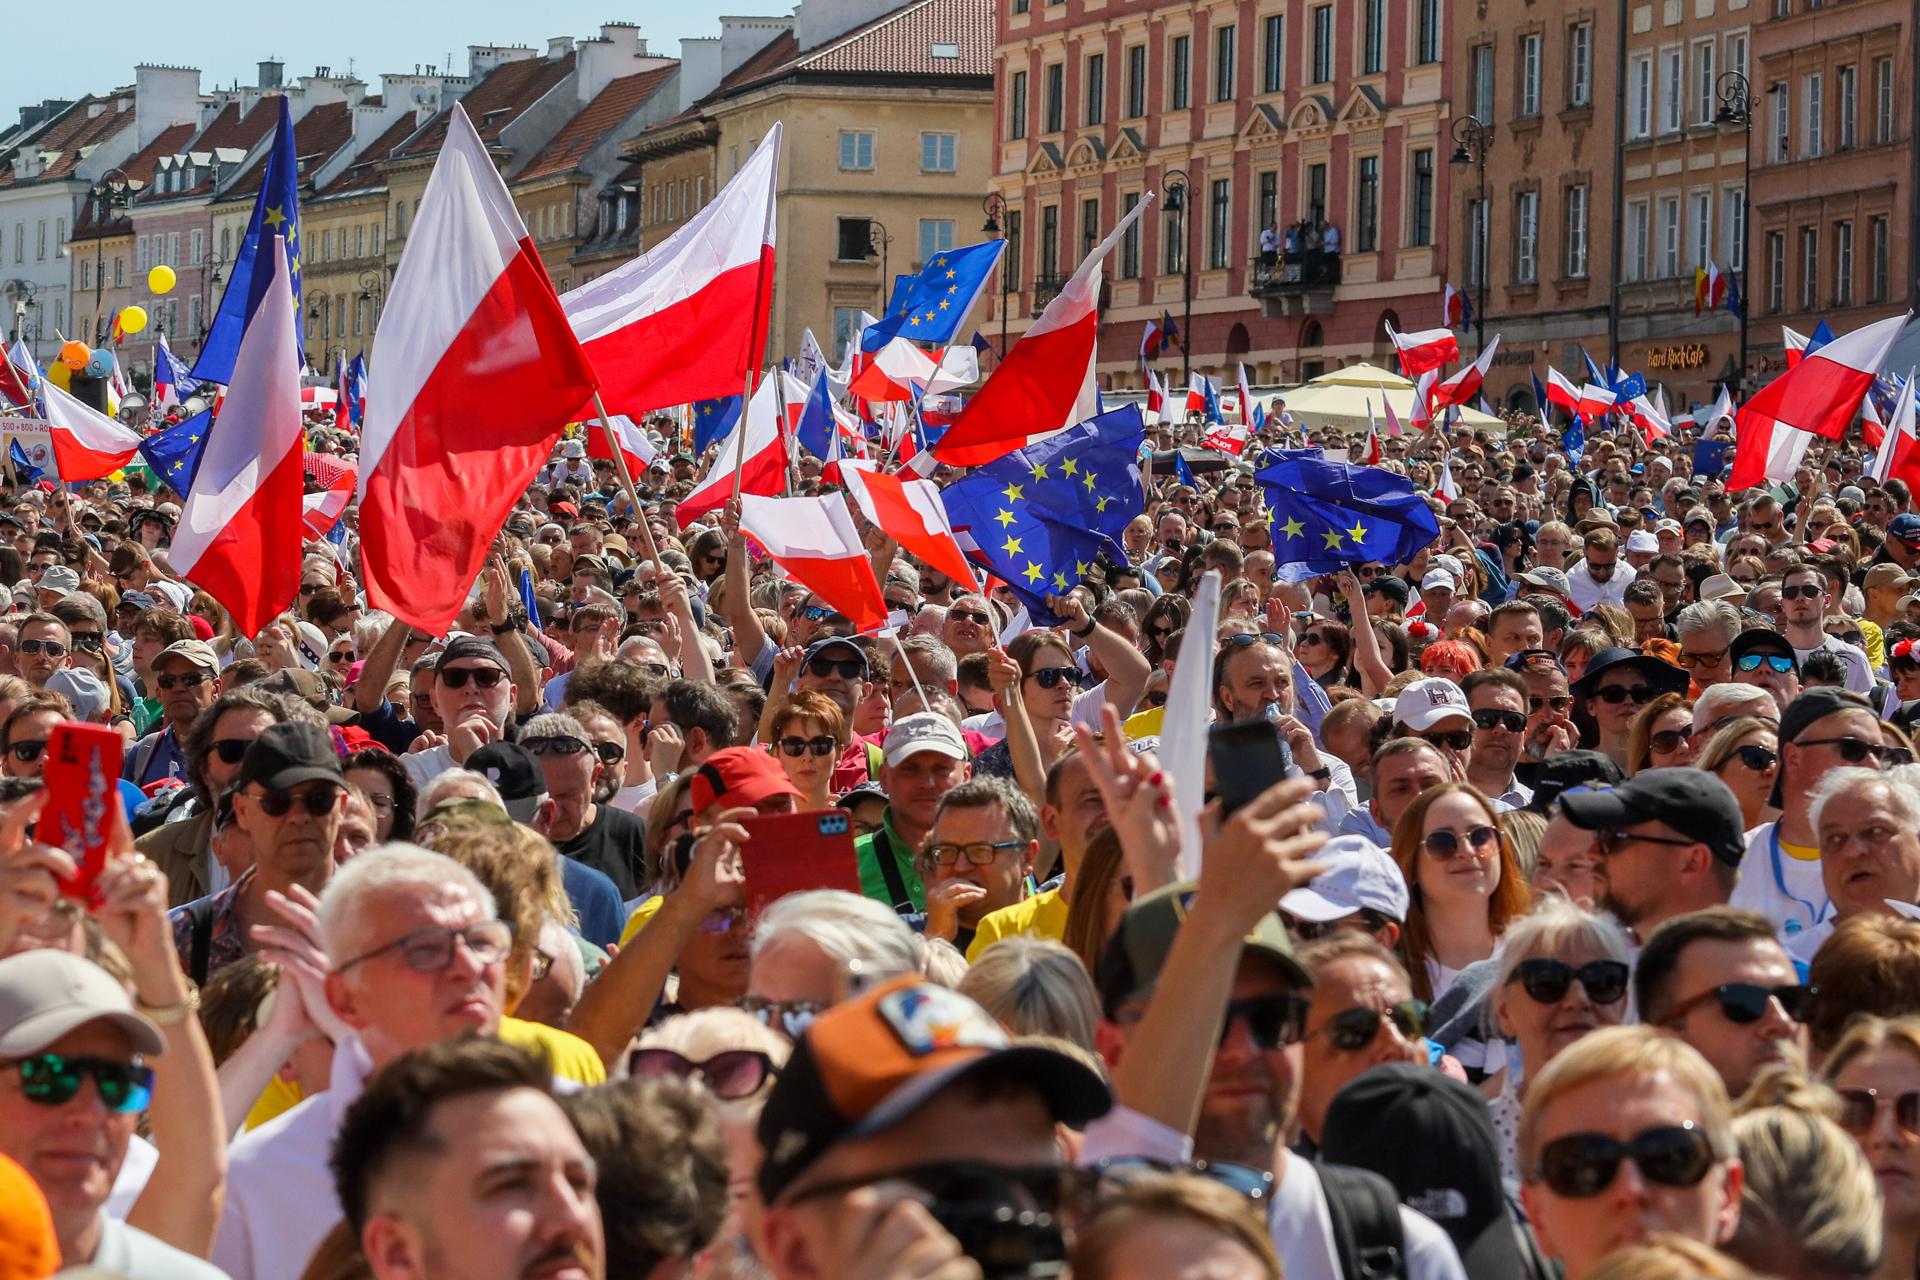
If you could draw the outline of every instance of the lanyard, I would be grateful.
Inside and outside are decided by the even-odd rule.
[[[1783,870],[1779,823],[1776,821],[1770,834],[1770,846],[1771,868],[1776,885],[1781,895],[1804,910],[1810,918],[1810,923],[1804,926],[1797,920],[1787,920],[1782,928],[1789,935],[1796,934],[1807,928],[1818,927],[1832,907],[1830,900],[1816,908],[1813,902],[1796,896],[1785,885]]]

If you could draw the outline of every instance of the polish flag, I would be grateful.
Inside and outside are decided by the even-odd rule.
[[[255,271],[268,273],[263,300],[242,332],[225,407],[209,434],[171,542],[171,567],[207,591],[229,611],[241,635],[253,636],[295,600],[299,583],[304,524],[304,448],[294,304],[284,238],[275,234],[255,262]]]
[[[1873,464],[1868,473],[1870,477],[1883,483],[1891,478],[1901,478],[1911,488],[1920,482],[1920,439],[1916,432],[1914,379],[1911,374],[1899,393],[1891,420],[1886,427]]]
[[[303,457],[303,471],[318,480],[323,487],[319,492],[305,494],[303,498],[304,527],[308,537],[316,540],[325,539],[339,520],[352,499],[358,483],[358,468],[330,454],[308,452]]]
[[[1435,493],[1444,503],[1451,504],[1460,497],[1460,492],[1452,474],[1449,459],[1443,459],[1442,470],[1437,480]]]
[[[17,341],[13,351],[0,351],[0,399],[22,409],[31,409],[37,377],[29,355],[24,365],[16,362],[25,349],[23,342]]]
[[[1211,406],[1217,402],[1217,395],[1213,390],[1211,380],[1203,374],[1196,371],[1191,374],[1185,405],[1186,412],[1190,415],[1198,413],[1212,417]]]
[[[1736,418],[1735,431],[1736,443],[1734,465],[1727,481],[1727,492],[1736,493],[1768,483],[1783,483],[1792,479],[1815,436],[1809,433],[1768,418],[1749,418],[1743,410]]]
[[[1581,390],[1549,364],[1546,388],[1549,403],[1563,409],[1570,415],[1581,415]]]
[[[1736,411],[1726,384],[1721,384],[1718,397],[1705,424],[1705,432],[1710,435],[1720,420],[1725,419],[1731,426],[1736,420]]]
[[[1465,291],[1457,289],[1449,283],[1443,286],[1443,322],[1450,327],[1462,327],[1471,320],[1471,304]]]
[[[1807,336],[1783,325],[1782,332],[1786,367],[1790,371],[1799,364],[1809,340]]]
[[[1386,326],[1388,335],[1396,350],[1404,374],[1413,379],[1429,369],[1437,369],[1459,359],[1461,355],[1457,338],[1449,329],[1443,328],[1400,334],[1390,324]]]
[[[1383,453],[1380,443],[1378,426],[1375,420],[1370,399],[1367,408],[1369,428],[1365,443],[1361,460],[1365,465],[1377,465],[1382,461]]]
[[[1058,294],[1004,357],[933,451],[939,462],[957,466],[978,466],[1095,416],[1098,411],[1095,367],[1099,322],[1098,303],[1105,259],[1129,229],[1155,201],[1148,192],[1083,261]]]
[[[1416,378],[1410,420],[1412,426],[1423,431],[1432,431],[1434,426],[1433,414],[1435,389],[1438,378],[1438,370],[1429,370]]]
[[[658,455],[658,451],[642,429],[626,415],[608,415],[631,477],[640,477]],[[613,456],[606,431],[598,421],[588,421],[586,436],[586,450],[589,458],[611,460]]]
[[[784,491],[788,459],[784,433],[781,429],[776,378],[764,378],[728,433],[717,444],[708,473],[676,507],[678,520],[683,528],[702,515],[720,508],[732,494],[736,460],[740,463],[740,490],[743,495],[774,496]]]
[[[1146,411],[1154,415],[1157,422],[1164,422],[1166,418],[1165,406],[1166,394],[1164,384],[1150,369],[1147,374],[1147,386]]]
[[[789,574],[851,620],[857,632],[885,626],[887,608],[867,551],[855,528],[844,494],[836,492],[818,496],[787,498],[742,494],[740,526]]]
[[[1387,435],[1395,437],[1403,436],[1403,429],[1399,419],[1391,403],[1391,399],[1383,394],[1383,407],[1387,422]]]
[[[1644,440],[1649,444],[1655,439],[1671,434],[1671,426],[1665,415],[1659,411],[1647,395],[1639,395],[1627,403],[1626,410],[1631,419],[1642,431]]]
[[[141,437],[48,380],[41,379],[41,388],[55,463],[61,481],[74,482],[101,479],[130,464],[137,452]]]
[[[882,529],[905,550],[957,582],[974,583],[977,577],[954,535],[937,486],[931,481],[881,473],[872,462],[850,462],[842,466],[842,477],[849,495],[868,521]]]
[[[1499,346],[1500,336],[1496,333],[1473,364],[1467,366],[1433,388],[1432,407],[1437,409],[1449,406],[1470,404],[1479,393],[1492,358]]]
[[[1878,411],[1875,407],[1871,395],[1862,399],[1860,408],[1863,437],[1867,447],[1878,450],[1883,445],[1886,434],[1885,426],[1880,419]]]
[[[1913,315],[1909,312],[1862,327],[1821,346],[1753,395],[1737,412],[1742,454],[1746,453],[1747,433],[1773,433],[1782,428],[1795,428],[1829,440],[1842,438],[1897,337]]]
[[[1223,424],[1204,435],[1202,446],[1236,456],[1241,456],[1251,437],[1251,428],[1244,424],[1232,425]]]
[[[1244,363],[1240,361],[1237,366],[1237,379],[1236,388],[1239,401],[1241,424],[1251,430],[1254,426],[1254,403]]]
[[[850,383],[850,393],[872,403],[912,401],[918,387],[924,387],[937,369],[934,359],[919,347],[902,337],[894,337],[878,351],[871,354],[864,367]]]
[[[1580,389],[1577,413],[1590,422],[1603,420],[1617,409],[1619,397],[1615,392],[1589,382]]]
[[[375,341],[359,452],[363,580],[373,605],[430,634],[441,634],[459,612],[508,512],[546,460],[566,423],[578,417],[593,395],[595,379],[498,170],[463,109],[455,104],[439,156],[421,198]]]
[[[611,411],[631,414],[738,394],[760,364],[768,329],[775,265],[775,198],[782,127],[777,121],[750,157],[716,197],[673,234],[641,256],[567,294],[561,301],[600,383],[603,401]]]

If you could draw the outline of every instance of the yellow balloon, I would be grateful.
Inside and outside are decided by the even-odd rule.
[[[124,308],[120,314],[120,324],[123,331],[128,334],[137,334],[147,327],[149,317],[143,307],[131,305]]]
[[[124,481],[126,477],[126,473],[124,469],[118,469],[108,475],[107,479],[111,482],[117,483]]]
[[[176,282],[176,274],[170,266],[158,265],[150,269],[148,276],[149,290],[156,295],[165,294],[173,288]]]
[[[73,369],[63,361],[54,361],[47,371],[47,378],[56,386],[63,390],[69,390]]]

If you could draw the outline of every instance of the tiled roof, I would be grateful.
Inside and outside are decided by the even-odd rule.
[[[792,30],[788,27],[722,79],[703,102],[722,98],[739,89],[757,82],[786,67],[798,55],[798,42]]]
[[[10,166],[0,169],[0,187],[73,178],[74,169],[90,150],[133,124],[134,114],[130,104],[123,110],[119,105],[123,94],[91,95],[74,104],[28,145],[38,152],[53,155],[39,175],[16,182]],[[104,107],[98,115],[90,117],[89,112],[96,104]],[[131,93],[123,96],[131,103]]]
[[[663,66],[614,80],[568,122],[544,149],[516,176],[516,182],[548,177],[570,171],[582,161],[588,153],[644,103],[675,70],[675,66]]]
[[[303,188],[309,186],[312,173],[352,138],[351,108],[344,100],[315,107],[296,122],[294,128],[295,152],[298,159]],[[224,199],[256,193],[263,182],[268,151],[263,150],[252,165],[222,193]]]
[[[358,191],[378,189],[386,184],[378,165],[385,159],[418,128],[412,112],[403,112],[381,135],[368,145],[360,155],[318,195],[331,197]]]
[[[536,57],[499,65],[487,74],[459,101],[483,141],[493,144],[503,129],[574,70],[575,55],[570,53],[554,61]],[[443,110],[392,155],[396,160],[436,154],[444,141],[449,117],[448,110]]]
[[[241,115],[242,103],[236,100],[225,104],[212,122],[180,150],[204,153],[225,149],[246,153],[271,134],[278,120],[277,93],[255,100],[250,110]],[[218,165],[197,166],[195,186],[183,190],[170,191],[163,195],[156,191],[143,198],[142,204],[205,195],[213,190],[218,173]]]
[[[993,71],[995,0],[914,0],[802,55],[791,31],[776,39],[724,80],[705,101],[721,99],[754,86],[796,76],[853,74],[916,77],[991,77]],[[935,56],[936,49],[951,56]]]
[[[159,159],[163,156],[175,154],[187,144],[198,127],[194,124],[184,123],[168,127],[142,150],[119,167],[139,189],[151,187]],[[96,227],[93,219],[94,201],[83,198],[74,229],[74,238],[81,238],[97,231],[105,236],[128,231],[132,225],[124,210]]]

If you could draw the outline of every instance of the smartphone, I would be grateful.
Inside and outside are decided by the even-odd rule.
[[[37,827],[38,839],[64,849],[76,863],[76,875],[60,884],[62,895],[91,903],[98,879],[105,868],[114,817],[113,806],[119,803],[117,784],[121,770],[123,743],[121,736],[109,726],[64,720],[53,727],[48,740],[42,778],[46,799]]]
[[[741,850],[742,866],[746,882],[745,903],[749,919],[754,919],[770,902],[792,893],[818,889],[839,889],[858,894],[861,889],[850,814],[846,810],[833,809],[790,814],[753,816],[741,821],[749,835]]]
[[[1213,727],[1209,734],[1209,756],[1213,768],[1216,793],[1221,800],[1221,815],[1224,819],[1286,777],[1291,772],[1291,755],[1274,722],[1264,719],[1252,719]]]

